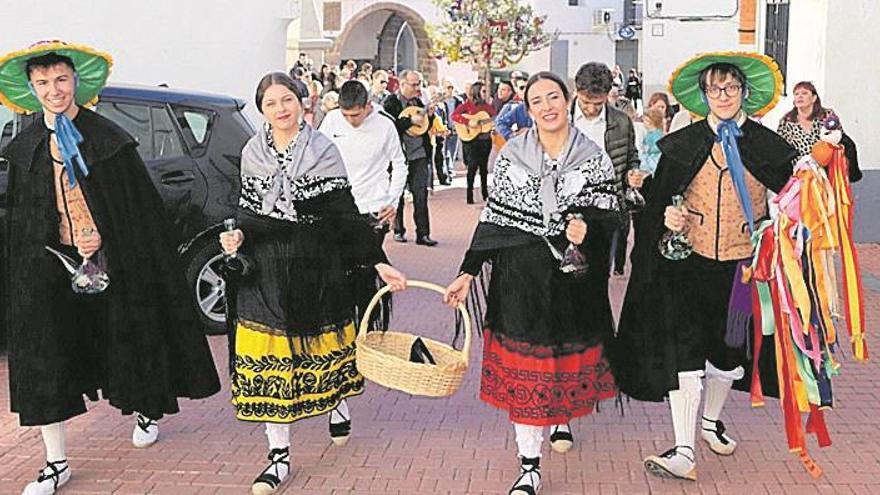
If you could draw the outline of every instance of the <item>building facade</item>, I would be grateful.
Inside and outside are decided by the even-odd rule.
[[[440,74],[462,81],[476,78],[476,73],[467,64],[450,64],[430,56],[431,41],[425,28],[426,24],[442,22],[442,13],[428,0],[393,1],[387,0],[303,0],[302,16],[291,28],[288,40],[288,61],[291,65],[300,53],[306,53],[317,63],[337,64],[346,60],[369,61],[376,67],[401,69],[414,68],[423,72],[430,81]],[[637,34],[631,39],[623,39],[618,33],[625,20],[624,5],[633,1],[615,0],[529,0],[536,13],[547,16],[545,29],[559,32],[559,37],[551,46],[524,58],[516,67],[527,72],[550,69],[572,78],[580,65],[588,61],[600,61],[614,66],[621,41],[625,48],[623,70],[635,65]]]

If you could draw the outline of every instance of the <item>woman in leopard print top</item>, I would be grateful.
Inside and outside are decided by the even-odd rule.
[[[809,154],[814,144],[820,140],[821,135],[822,121],[825,117],[833,112],[829,109],[823,108],[821,104],[821,100],[812,82],[803,81],[796,84],[794,88],[794,106],[783,118],[780,122],[777,131],[787,142],[798,150],[798,158]]]
[[[811,82],[803,81],[796,84],[794,88],[794,106],[780,121],[777,132],[782,137],[798,151],[798,159],[811,153],[813,147],[821,138],[823,122],[826,117],[835,113],[830,109],[822,107],[821,101],[814,86]],[[857,147],[850,137],[843,131],[840,141],[847,159],[849,178],[851,182],[858,182],[863,175],[859,168]]]

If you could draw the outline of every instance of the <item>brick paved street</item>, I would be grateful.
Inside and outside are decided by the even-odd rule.
[[[609,401],[599,413],[575,422],[576,447],[565,456],[546,451],[543,463],[546,494],[622,494],[657,493],[748,494],[880,493],[880,446],[875,442],[880,424],[880,375],[877,360],[860,366],[844,356],[842,373],[835,381],[836,409],[826,415],[834,445],[821,451],[816,447],[810,452],[825,470],[825,477],[814,481],[786,449],[778,402],[770,400],[764,409],[750,409],[746,395],[733,393],[724,418],[740,446],[733,457],[722,459],[700,447],[698,483],[659,480],[645,474],[641,461],[645,455],[666,449],[673,439],[666,405],[630,402],[622,417]],[[415,398],[370,384],[364,395],[350,401],[355,428],[348,446],[334,447],[329,441],[325,417],[303,421],[292,427],[292,480],[286,484],[284,493],[310,494],[379,493],[505,494],[517,470],[513,432],[505,416],[477,400],[480,347],[477,341],[466,382],[456,395],[448,399]],[[161,422],[161,441],[148,450],[133,449],[130,440],[134,420],[101,403],[68,424],[68,451],[74,477],[61,493],[245,494],[265,462],[266,444],[262,426],[235,421],[230,403],[227,379],[222,392],[204,401],[183,401],[181,413]],[[433,237],[441,243],[434,249],[414,245],[412,230],[409,244],[387,243],[391,260],[413,278],[447,284],[455,274],[480,210],[465,205],[463,189],[441,190],[431,198]],[[0,356],[0,494],[17,494],[42,466],[44,459],[38,428],[18,428],[17,418],[9,413],[6,355]],[[414,289],[398,297],[392,327],[441,339],[451,339],[453,315],[434,293]],[[880,245],[859,246],[865,277],[870,351],[880,352],[877,335],[880,317]],[[225,374],[226,339],[214,336],[211,341],[217,363]],[[626,279],[612,280],[612,298],[618,308]]]

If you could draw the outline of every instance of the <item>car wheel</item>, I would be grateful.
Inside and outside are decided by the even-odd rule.
[[[213,335],[225,333],[226,291],[226,282],[220,275],[220,267],[223,262],[223,257],[217,242],[205,242],[193,249],[192,255],[188,257],[186,272],[186,278],[193,293],[197,311],[206,329],[206,333]]]

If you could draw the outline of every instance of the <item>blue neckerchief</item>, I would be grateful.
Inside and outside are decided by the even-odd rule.
[[[83,138],[81,134],[70,119],[64,114],[57,114],[55,120],[55,133],[58,146],[70,184],[71,189],[77,186],[75,170],[77,166],[84,176],[88,176],[89,170],[87,165],[77,145],[83,142]]]
[[[745,217],[749,225],[750,232],[754,232],[754,216],[752,210],[751,199],[746,185],[745,176],[746,171],[741,158],[738,146],[737,138],[742,136],[742,131],[735,120],[722,120],[717,127],[717,132],[716,141],[721,143],[722,148],[730,175],[741,206]]]
[[[88,176],[89,169],[77,145],[83,142],[83,137],[73,123],[64,113],[56,115],[54,132],[56,136],[56,140],[69,181],[71,189],[77,186],[75,170],[77,165],[84,176]],[[78,88],[79,81],[78,73],[74,72],[74,93]],[[29,80],[28,85],[30,93],[38,99],[35,89]]]

